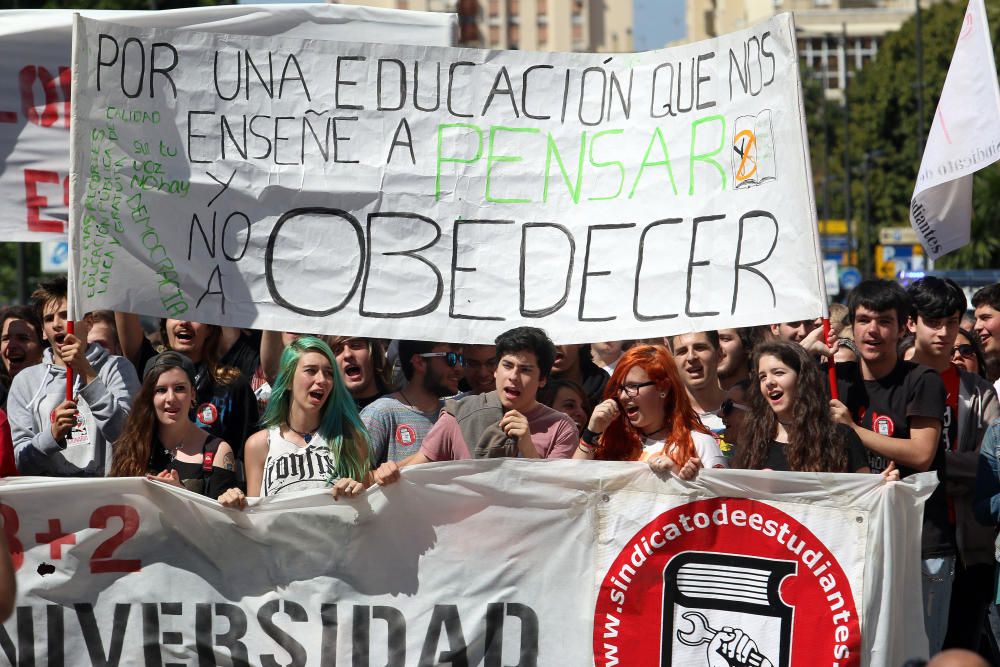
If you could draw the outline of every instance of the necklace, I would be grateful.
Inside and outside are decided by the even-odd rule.
[[[288,428],[301,437],[302,437],[307,446],[310,443],[316,432],[316,428],[315,430],[309,432],[305,432],[299,431],[286,422]]]
[[[399,390],[400,395],[403,399],[403,400],[407,406],[408,405],[412,407],[416,407],[414,405],[406,395],[403,389]]]
[[[661,428],[647,434],[647,433],[640,431],[645,438],[652,438],[652,436],[656,434],[666,430],[668,427],[665,425],[661,427]]]
[[[176,446],[172,447],[163,446],[163,450],[164,454],[168,456],[171,461],[175,460],[178,451],[184,446],[184,442],[179,442]]]
[[[423,413],[426,412],[423,408],[409,399],[402,388],[398,392],[402,400],[400,401],[415,411]]]

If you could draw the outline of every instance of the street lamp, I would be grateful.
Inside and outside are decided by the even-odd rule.
[[[922,158],[924,141],[924,125],[923,92],[924,85],[923,74],[922,24],[921,7],[921,0],[915,0],[915,44],[916,66],[916,81],[913,85],[916,89],[917,125],[917,165]]]
[[[838,65],[843,73],[842,87],[844,104],[843,109],[844,155],[844,181],[843,185],[844,209],[844,218],[847,224],[848,252],[849,259],[855,241],[852,222],[851,180],[850,139],[850,110],[849,85],[850,71],[847,66],[849,48],[846,22],[841,24],[841,33],[840,44],[842,49],[838,56]]]
[[[874,264],[872,234],[870,183],[870,168],[872,163],[880,160],[885,154],[885,150],[878,149],[866,152],[862,156],[861,166],[864,186],[864,224],[861,247],[863,252],[862,259],[862,274],[869,278],[874,272]]]

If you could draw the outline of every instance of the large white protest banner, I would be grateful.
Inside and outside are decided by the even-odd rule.
[[[73,12],[69,10],[0,10],[0,200],[0,237],[7,241],[37,241],[65,237],[69,198],[69,134]],[[456,25],[454,15],[345,6],[315,5],[273,6],[236,5],[161,11],[83,11],[86,16],[135,25],[266,36],[281,35],[305,39],[345,39],[445,46],[452,44]]]
[[[626,55],[533,53],[269,39],[138,29],[79,19],[75,34],[71,292],[76,308],[106,308],[257,328],[482,343],[515,324],[534,323],[560,342],[585,342],[818,317],[825,307],[791,17],[783,15],[753,28],[695,45]]]
[[[887,484],[877,476],[708,471],[692,483],[654,476],[645,464],[560,461],[478,460],[407,468],[400,483],[348,500],[335,501],[324,491],[263,500],[244,513],[224,509],[203,497],[143,480],[22,480],[4,485],[0,515],[18,567],[18,610],[0,632],[0,661],[16,664],[434,665],[523,666],[720,665],[716,650],[735,642],[757,667],[898,666],[907,658],[927,654],[921,618],[919,540],[923,502],[937,483],[931,474]]]
[[[973,174],[1000,160],[1000,90],[984,0],[970,0],[928,136],[910,205],[910,221],[929,257],[935,259],[969,243],[971,234]]]

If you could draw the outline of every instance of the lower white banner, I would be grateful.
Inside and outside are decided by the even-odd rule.
[[[0,514],[17,569],[18,609],[0,631],[0,664],[23,665],[416,665],[555,666],[598,665],[810,666],[892,665],[927,652],[921,614],[919,542],[923,503],[937,483],[932,473],[885,485],[878,476],[708,471],[693,483],[653,475],[644,464],[495,460],[430,464],[406,470],[400,483],[347,501],[316,491],[257,502],[244,512],[223,509],[213,501],[141,479],[61,480],[26,478],[0,483]]]

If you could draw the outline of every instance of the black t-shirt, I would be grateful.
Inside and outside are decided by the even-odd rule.
[[[154,474],[169,470],[176,470],[183,486],[190,491],[215,499],[229,489],[237,486],[237,482],[235,472],[224,468],[214,466],[214,458],[221,440],[211,436],[207,436],[202,446],[203,462],[181,461],[173,458],[163,447],[158,438],[154,435],[150,460],[148,466],[149,471]]]
[[[249,379],[253,377],[260,365],[259,342],[255,345],[251,337],[243,333],[222,357],[219,362],[220,366],[229,366],[239,369],[243,377]]]
[[[836,364],[840,400],[847,406],[855,422],[864,428],[886,436],[903,439],[910,438],[910,419],[916,417],[930,418],[940,422],[945,409],[945,388],[939,374],[929,367],[900,360],[890,373],[877,380],[865,381],[857,361]],[[949,523],[944,484],[946,477],[944,448],[939,442],[930,470],[938,472],[939,485],[925,506],[922,542],[922,552],[925,558],[954,553],[955,547],[954,527]],[[882,472],[888,464],[886,458],[869,450],[869,465],[874,473]],[[897,463],[901,477],[905,477],[917,471]]]
[[[598,405],[603,399],[603,395],[607,384],[610,379],[610,375],[603,369],[591,363],[589,368],[584,373],[582,386],[588,398],[592,405]]]
[[[837,423],[836,428],[843,444],[847,451],[848,461],[847,472],[857,472],[860,468],[869,467],[868,452],[864,447],[858,435],[851,428]],[[763,467],[776,471],[790,471],[786,453],[786,445],[773,439],[769,444],[767,456]]]
[[[157,350],[147,338],[143,336],[138,354],[138,363],[136,369],[140,382],[144,381],[144,373],[147,362],[158,354]]]
[[[380,392],[378,392],[372,396],[368,397],[361,397],[363,398],[354,397],[354,401],[356,406],[359,413],[368,405],[372,403],[379,398],[385,395],[387,395]]]
[[[242,462],[245,441],[258,429],[259,414],[257,402],[247,378],[241,376],[226,383],[220,383],[211,378],[208,372],[199,368],[195,420],[198,426],[229,443],[238,461]]]

